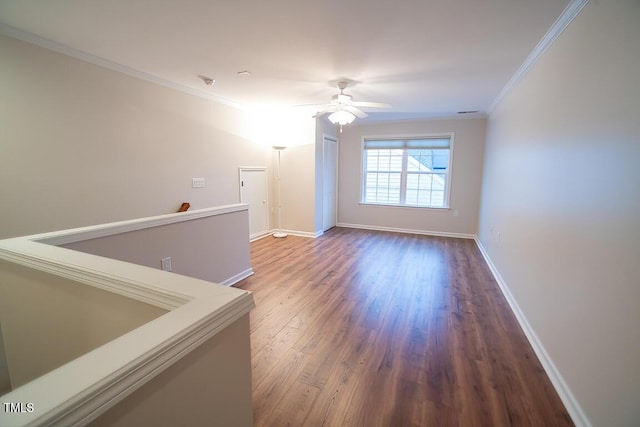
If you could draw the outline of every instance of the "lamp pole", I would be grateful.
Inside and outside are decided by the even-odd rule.
[[[272,146],[277,151],[278,155],[277,183],[278,185],[278,229],[273,235],[274,238],[283,238],[287,237],[287,233],[282,232],[282,222],[281,213],[282,209],[281,192],[281,152],[287,147],[283,146]]]

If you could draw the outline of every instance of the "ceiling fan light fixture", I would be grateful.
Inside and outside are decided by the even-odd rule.
[[[351,123],[356,119],[355,115],[348,111],[344,110],[339,110],[334,112],[328,116],[329,121],[334,124],[340,125],[341,126],[346,125]]]
[[[341,93],[340,94],[334,95],[332,98],[332,102],[338,104],[350,105],[352,101],[352,96],[347,94]]]

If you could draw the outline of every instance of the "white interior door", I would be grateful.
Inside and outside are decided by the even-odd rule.
[[[337,219],[337,174],[338,148],[336,140],[325,136],[323,140],[323,230],[325,231],[335,226]]]
[[[250,168],[240,168],[240,202],[245,203],[249,205],[249,222],[250,240],[269,233],[268,206],[268,200],[267,198],[268,192],[267,169],[262,167],[257,168],[254,167]]]

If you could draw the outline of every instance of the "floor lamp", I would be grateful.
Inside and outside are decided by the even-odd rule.
[[[281,189],[281,152],[287,147],[283,146],[272,146],[277,151],[278,155],[277,183],[278,189],[277,193],[278,201],[278,229],[273,235],[274,238],[283,238],[287,237],[287,233],[282,232],[282,218],[281,214],[282,210]]]

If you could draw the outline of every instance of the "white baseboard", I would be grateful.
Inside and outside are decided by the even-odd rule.
[[[314,232],[316,233],[310,232],[306,232],[291,230],[283,230],[283,233],[284,232],[291,235],[302,237],[313,238],[317,238],[325,233],[321,232]]]
[[[229,278],[219,283],[226,286],[232,286],[239,282],[240,281],[254,274],[254,271],[250,268]]]
[[[547,374],[574,423],[578,427],[591,427],[589,420],[574,396],[540,341],[510,291],[506,283],[493,263],[487,252],[478,238],[476,236],[475,241],[510,307]]]
[[[249,241],[252,242],[259,240],[272,234],[272,231],[265,231],[263,232],[254,234],[249,237]]]
[[[324,234],[325,233],[321,231],[319,232],[308,232],[284,229],[280,231],[289,235],[310,238],[316,238]],[[273,229],[275,230],[272,230],[266,235],[256,239],[254,240],[257,240],[264,237],[269,236],[278,231],[278,230]]]
[[[474,234],[456,233],[435,231],[423,230],[409,229],[390,227],[386,227],[360,224],[338,223],[337,226],[340,227],[362,229],[380,231],[396,232],[398,233],[413,234],[435,236],[446,237],[470,239],[476,239],[476,235]]]

